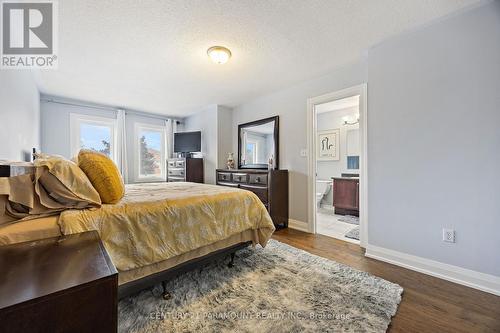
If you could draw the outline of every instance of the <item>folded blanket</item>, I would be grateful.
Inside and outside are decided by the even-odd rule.
[[[73,162],[57,156],[45,156],[34,161],[35,174],[27,174],[10,177],[0,177],[0,224],[58,214],[62,211],[68,209],[79,209],[100,207],[101,203],[99,195],[81,169]]]

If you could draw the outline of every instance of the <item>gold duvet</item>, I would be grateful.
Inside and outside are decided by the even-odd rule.
[[[156,263],[224,239],[247,230],[253,230],[253,242],[265,246],[275,229],[267,210],[255,194],[244,190],[212,185],[188,183],[151,183],[127,185],[124,198],[116,204],[111,205],[103,204],[100,209],[70,210],[62,212],[58,222],[64,235],[92,230],[97,230],[117,269],[124,271]]]

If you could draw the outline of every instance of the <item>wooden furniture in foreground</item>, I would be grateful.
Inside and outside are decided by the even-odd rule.
[[[117,332],[117,298],[118,274],[99,238],[97,232],[92,231],[78,234],[4,246],[0,246],[0,331],[11,332]]]
[[[203,158],[172,158],[167,160],[167,181],[169,182],[188,181],[186,182],[204,183],[204,173]]]
[[[358,245],[317,234],[306,233],[289,228],[275,232],[271,238],[289,245],[354,268],[377,276],[400,285],[404,288],[401,302],[388,328],[387,333],[426,332],[454,333],[489,332],[500,332],[500,297],[481,291],[387,263],[366,257],[362,248]]]
[[[348,215],[359,216],[359,178],[351,178],[345,177],[339,178],[333,177],[333,205],[335,209],[335,214],[342,215]]]
[[[223,186],[236,187],[254,192],[260,199],[266,207],[276,227],[288,227],[289,211],[288,192],[289,188],[288,181],[288,170],[271,170],[249,169],[232,170],[222,169],[216,169],[216,183]]]

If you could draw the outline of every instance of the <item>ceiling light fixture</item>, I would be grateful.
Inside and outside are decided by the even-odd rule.
[[[218,64],[223,64],[227,62],[231,56],[231,53],[229,49],[225,47],[221,46],[212,46],[214,47],[210,47],[207,51],[208,56],[210,57],[212,61]]]

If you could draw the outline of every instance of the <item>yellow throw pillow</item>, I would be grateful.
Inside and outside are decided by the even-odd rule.
[[[112,160],[105,155],[101,153],[90,150],[83,149],[79,151],[78,160],[78,166],[82,169],[89,179],[94,187],[100,195],[102,203],[113,204],[118,202],[123,196],[125,192],[124,184],[122,178],[118,169]]]

